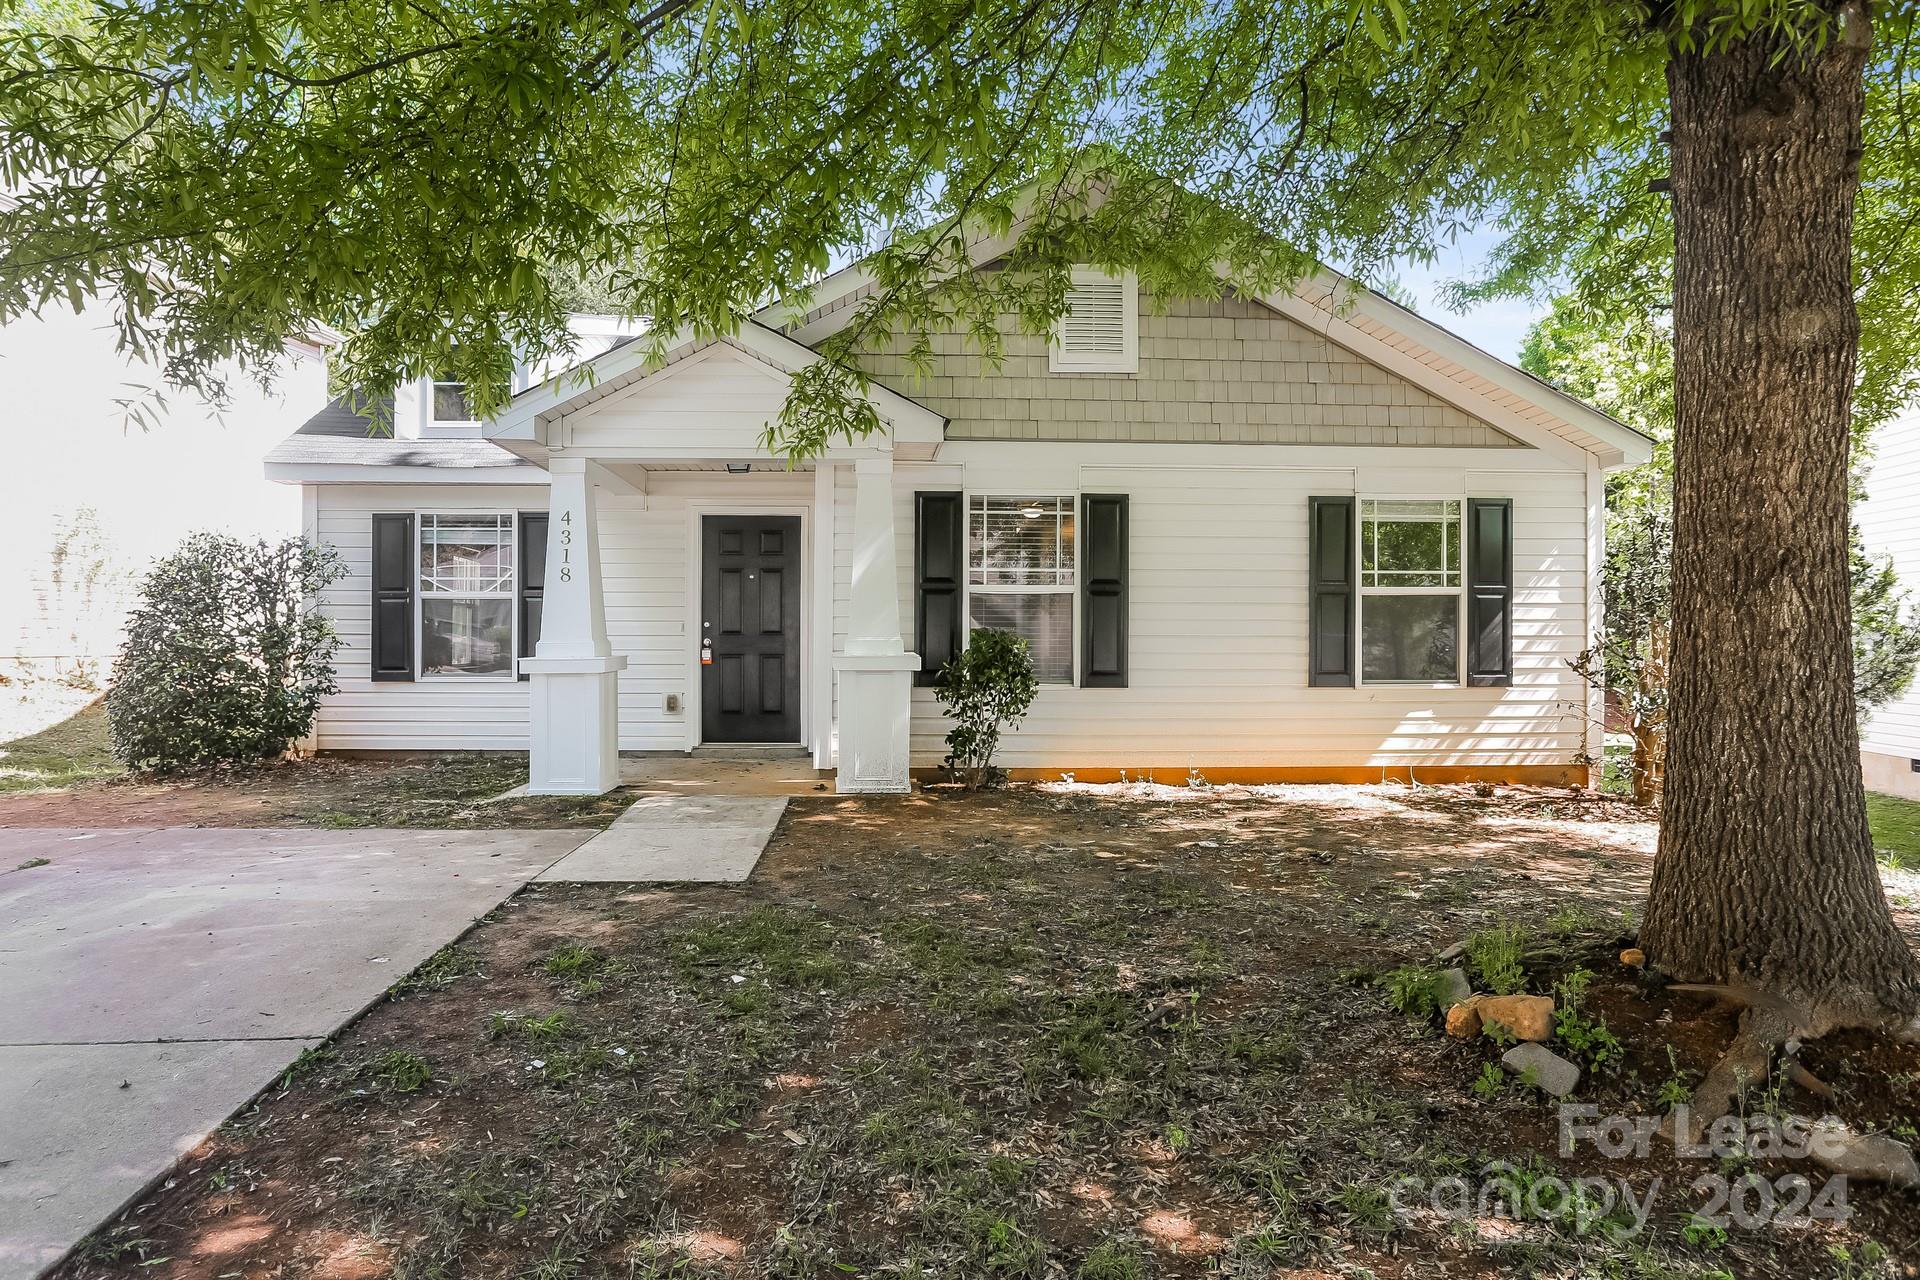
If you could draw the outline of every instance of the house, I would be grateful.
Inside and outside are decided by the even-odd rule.
[[[1153,303],[1130,277],[1077,269],[1066,315],[1050,341],[1006,324],[1005,361],[990,369],[954,335],[937,336],[931,375],[916,378],[896,340],[867,361],[881,434],[792,467],[761,449],[762,432],[817,343],[850,320],[872,281],[858,265],[826,278],[800,308],[772,304],[728,338],[625,344],[603,330],[585,348],[591,379],[532,377],[493,421],[467,420],[458,385],[403,388],[387,439],[335,404],[268,456],[271,477],[303,488],[307,528],[346,555],[352,574],[324,597],[344,637],[339,693],[322,705],[313,737],[320,750],[530,749],[534,792],[596,793],[616,784],[619,753],[759,743],[802,748],[847,791],[899,791],[945,755],[932,675],[977,625],[1011,628],[1028,639],[1043,686],[999,758],[1016,776],[1265,780],[1584,781],[1600,749],[1600,705],[1566,663],[1598,628],[1604,473],[1648,457],[1647,439],[1385,299],[1327,277],[1278,294]]]
[[[1865,498],[1855,505],[1855,517],[1865,549],[1873,557],[1891,557],[1895,573],[1903,584],[1920,583],[1920,519],[1914,514],[1920,507],[1920,419],[1912,411],[1881,426],[1874,435],[1873,464],[1867,476]],[[1862,726],[1861,754],[1865,786],[1871,791],[1920,799],[1920,684],[1874,710]]]

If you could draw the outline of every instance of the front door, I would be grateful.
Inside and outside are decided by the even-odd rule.
[[[800,739],[800,520],[796,516],[704,516],[701,645],[702,740],[708,743],[797,743]]]

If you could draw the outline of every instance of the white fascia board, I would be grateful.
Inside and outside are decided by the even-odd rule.
[[[322,484],[394,484],[448,486],[546,485],[550,479],[545,469],[526,467],[444,468],[416,466],[384,466],[378,465],[265,463],[263,468],[266,479],[272,483],[317,485]]]

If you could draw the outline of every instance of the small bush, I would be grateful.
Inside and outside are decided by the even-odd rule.
[[[946,737],[948,767],[966,778],[970,785],[977,785],[991,777],[992,761],[1003,728],[1018,726],[1037,694],[1038,683],[1026,641],[1010,631],[984,628],[971,631],[966,649],[940,669],[935,688],[943,712],[955,722]]]
[[[1433,1018],[1441,1012],[1440,975],[1434,970],[1414,965],[1393,970],[1376,980],[1385,991],[1390,1004],[1407,1017],[1422,1020]]]
[[[337,689],[332,663],[339,641],[330,622],[312,607],[319,592],[346,574],[335,552],[300,540],[244,542],[221,534],[203,533],[190,536],[177,550],[157,563],[141,585],[139,603],[131,616],[107,705],[113,752],[132,769],[167,771],[226,761],[254,760],[278,755],[309,731],[320,700]]]
[[[1516,994],[1525,990],[1526,978],[1523,963],[1525,932],[1515,924],[1479,931],[1467,940],[1465,953],[1470,967],[1483,986],[1497,994]]]

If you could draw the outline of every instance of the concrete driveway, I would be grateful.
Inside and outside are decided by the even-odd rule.
[[[86,831],[0,828],[0,1280],[31,1278],[139,1192],[296,1058],[360,1012],[398,978],[596,832],[590,831],[349,831],[205,829]],[[40,857],[47,865],[11,869]]]

